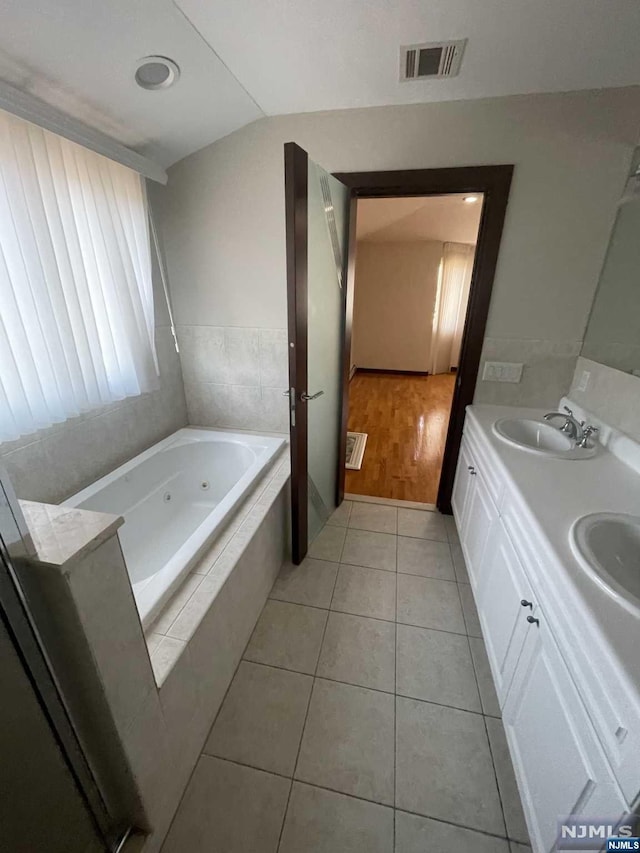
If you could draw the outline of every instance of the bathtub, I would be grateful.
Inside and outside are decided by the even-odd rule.
[[[123,516],[126,522],[118,531],[140,617],[145,628],[150,625],[233,510],[251,488],[259,475],[267,469],[284,443],[282,438],[206,429],[183,428],[65,501],[64,505]]]

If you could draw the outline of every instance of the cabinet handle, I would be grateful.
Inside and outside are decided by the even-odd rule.
[[[524,599],[522,599],[520,603],[522,607],[528,607],[532,609],[533,609],[533,603]]]
[[[530,624],[534,624],[538,626],[540,625],[539,619],[536,618],[531,615],[527,616],[527,622]]]
[[[476,471],[474,467],[472,466],[468,466],[468,470],[471,475],[475,475],[476,473]]]

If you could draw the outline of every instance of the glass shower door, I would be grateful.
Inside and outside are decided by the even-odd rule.
[[[285,147],[285,166],[287,209],[287,240],[290,364],[290,416],[292,459],[292,523],[294,562],[298,563],[337,505],[339,468],[345,461],[339,459],[342,403],[347,241],[350,192],[347,187],[311,160],[299,146],[291,143]]]

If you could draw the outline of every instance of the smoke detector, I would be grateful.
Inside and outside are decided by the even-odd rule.
[[[400,51],[400,81],[406,81],[433,78],[441,78],[457,76],[459,72],[467,39],[453,41],[417,44],[401,46]]]
[[[160,56],[148,56],[139,60],[136,65],[135,80],[140,87],[149,90],[166,89],[175,83],[179,79],[180,73],[180,68],[174,61],[166,57]]]

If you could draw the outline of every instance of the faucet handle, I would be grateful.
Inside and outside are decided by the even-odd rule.
[[[569,416],[573,416],[573,412],[569,407],[565,405],[563,408],[564,410]]]
[[[589,439],[595,433],[599,432],[599,428],[592,425],[588,425],[582,429],[583,431],[581,439],[578,443],[578,446],[585,448],[590,448]]]

